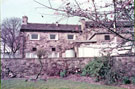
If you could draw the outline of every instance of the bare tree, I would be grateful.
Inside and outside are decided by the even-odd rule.
[[[36,81],[39,77],[39,76],[41,73],[43,69],[42,59],[41,61],[42,57],[44,57],[48,55],[47,52],[48,51],[44,51],[46,50],[39,48],[41,49],[37,50],[36,54],[37,54],[38,59],[40,63],[40,70],[36,77]]]
[[[35,0],[33,1],[39,4],[45,8],[53,10],[59,14],[56,15],[61,16],[71,17],[76,16],[81,18],[85,18],[88,22],[91,22],[93,23],[93,26],[98,27],[104,28],[109,32],[115,35],[115,36],[120,38],[123,39],[119,44],[117,47],[123,46],[123,44],[125,44],[128,42],[132,43],[127,46],[134,47],[135,47],[135,35],[133,27],[134,27],[134,0],[111,0],[107,2],[103,0],[67,0],[58,0],[62,2],[62,3],[59,7],[55,7],[55,6],[52,0],[49,0],[49,5],[45,3],[42,3],[41,0]],[[128,30],[125,30],[125,26],[128,25],[129,25]],[[127,33],[125,35],[121,34],[123,33]],[[101,3],[103,4],[98,4]],[[84,32],[87,30],[83,31]],[[90,27],[90,23],[89,24]]]
[[[21,19],[19,18],[13,17],[11,18],[7,18],[2,21],[1,28],[2,29],[1,32],[1,39],[4,44],[4,52],[6,49],[5,45],[6,47],[7,45],[10,49],[12,55],[14,56],[17,52],[17,50],[18,52],[21,46],[21,37],[20,33],[21,23]]]
[[[112,29],[109,29],[111,28],[110,26],[112,25],[109,26],[105,24],[109,22],[108,21],[112,24],[114,24],[114,22],[122,20],[123,22],[124,20],[132,22],[134,19],[134,7],[133,0],[112,0],[112,2],[108,4],[109,3],[104,2],[105,5],[103,6],[98,6],[96,2],[94,1],[98,1],[98,0],[84,0],[86,1],[91,4],[90,5],[90,6],[85,8],[84,10],[83,6],[81,9],[81,5],[83,4],[83,1],[82,4],[78,1],[80,0],[72,0],[74,1],[68,0],[61,0],[61,2],[66,3],[60,8],[56,8],[51,5],[52,6],[47,6],[46,4],[40,3],[40,0],[33,0],[37,3],[45,7],[46,8],[54,10],[58,12],[60,16],[61,15],[68,16],[70,17],[75,16],[82,17],[99,24],[103,27],[104,27],[108,28],[108,30],[114,33],[120,37],[127,40],[131,41],[135,41],[134,40],[126,38],[125,38]],[[108,11],[107,11],[110,7],[112,9]],[[101,10],[103,9],[108,9],[106,10]],[[52,0],[48,0],[50,1]],[[101,2],[97,2],[99,3]],[[100,1],[102,0],[99,0]],[[66,13],[63,13],[64,12]]]

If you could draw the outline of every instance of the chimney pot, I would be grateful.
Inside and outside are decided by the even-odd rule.
[[[56,22],[56,26],[60,25],[58,23],[58,22]]]

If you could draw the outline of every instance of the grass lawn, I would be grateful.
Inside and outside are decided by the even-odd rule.
[[[31,81],[25,82],[24,79],[9,79],[7,80],[1,80],[1,89],[126,89],[124,88],[114,87],[110,86],[98,85],[91,84],[82,82],[74,82],[69,80],[57,79],[50,79],[46,81],[40,81],[42,80],[37,81],[33,82],[35,81]]]

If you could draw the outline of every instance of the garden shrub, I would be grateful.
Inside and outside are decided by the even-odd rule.
[[[67,71],[65,70],[64,70],[60,72],[60,77],[63,77],[61,78],[66,77],[66,75]]]
[[[82,72],[81,75],[84,76],[98,76],[98,73],[100,69],[102,66],[102,60],[98,59],[100,58],[95,58],[95,59],[87,64],[84,68],[83,70],[82,68]]]
[[[74,74],[80,74],[81,72],[81,68],[77,67],[76,68],[74,67],[70,68],[68,68],[67,71],[67,75]]]
[[[62,69],[62,71],[60,71],[60,77],[66,77],[70,75],[71,74],[80,74],[81,70],[80,68],[68,68],[66,69]]]
[[[128,77],[124,77],[123,79],[123,83],[126,84],[130,84],[131,82],[129,78]]]
[[[83,76],[86,76],[87,73],[85,69],[83,69],[81,74],[79,75]]]
[[[135,84],[135,76],[131,77],[131,83],[134,84]]]
[[[107,59],[110,57],[100,57],[98,58],[94,58],[94,60],[90,61],[84,68],[82,71],[82,74],[80,75],[88,76],[92,76],[97,77],[101,79],[105,79],[106,76],[109,71],[113,65],[113,60]]]
[[[126,73],[123,68],[122,66],[123,66],[122,64],[118,62],[112,57],[108,56],[104,56],[104,57],[93,58],[95,59],[93,60],[86,65],[83,69],[81,75],[84,76],[92,76],[96,77],[96,81],[104,80],[105,84],[110,84],[119,83],[117,82],[122,81],[123,76],[124,78],[124,73]]]

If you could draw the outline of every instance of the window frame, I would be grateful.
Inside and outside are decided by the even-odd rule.
[[[108,41],[109,39],[110,41],[110,35],[104,35],[104,40]],[[107,40],[106,38],[107,36]],[[108,37],[109,37],[109,38],[108,39]]]
[[[49,34],[49,40],[58,40],[58,34]],[[50,36],[51,35],[55,35],[55,39],[51,39]]]
[[[37,33],[33,33],[31,34],[30,35],[30,40],[40,40],[40,35]],[[37,35],[37,39],[33,39],[32,36],[33,34],[36,35]]]
[[[75,34],[67,34],[67,40],[75,40]],[[68,37],[69,35],[73,35],[73,39],[69,39]]]

